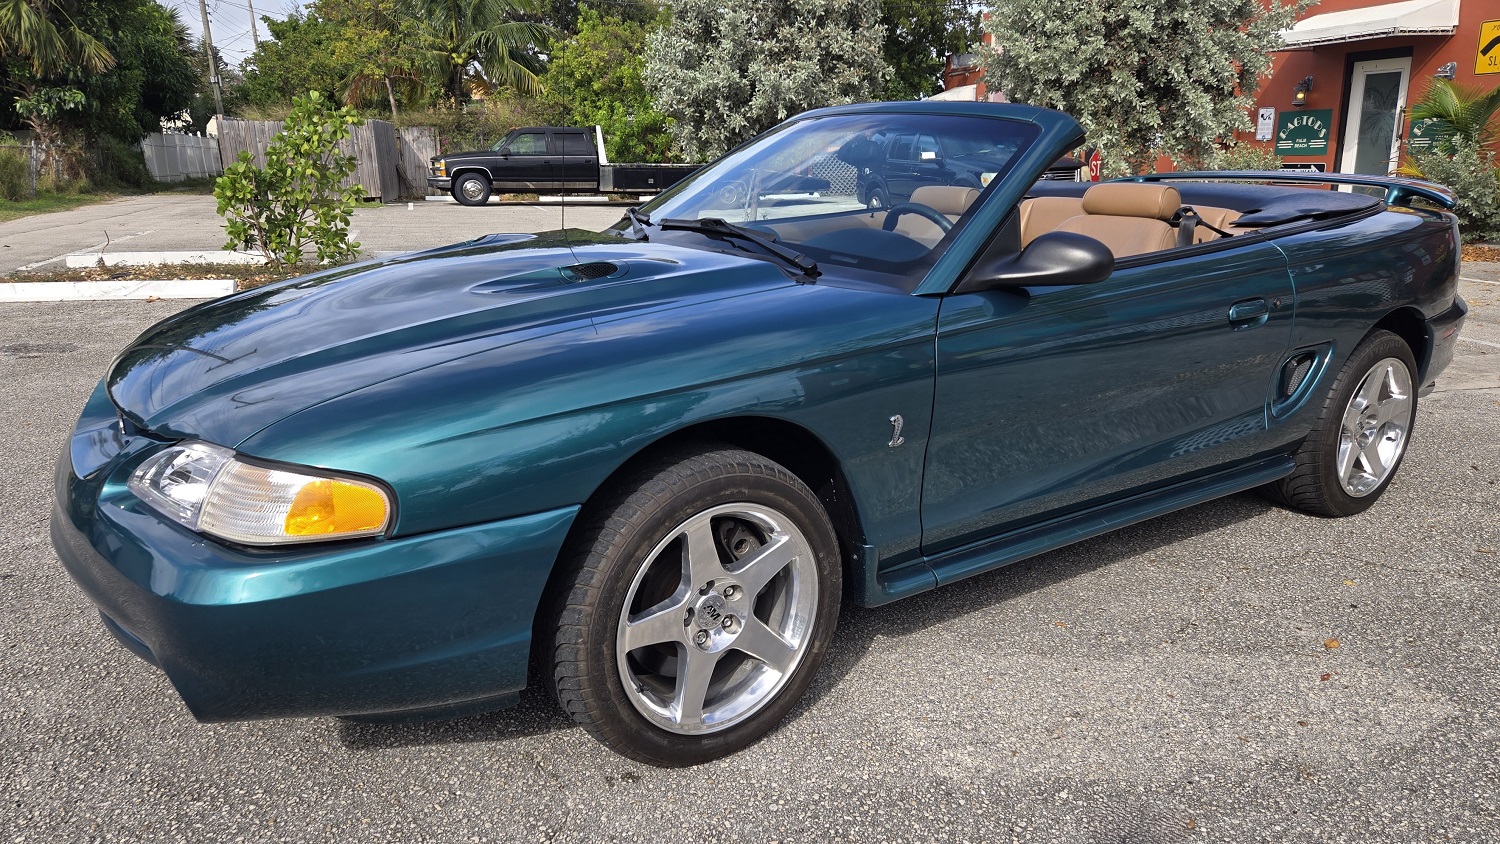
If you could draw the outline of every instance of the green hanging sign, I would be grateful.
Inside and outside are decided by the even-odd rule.
[[[1329,150],[1329,139],[1331,135],[1332,109],[1283,112],[1279,117],[1276,139],[1276,153],[1283,156],[1309,156],[1326,155]]]
[[[1435,119],[1412,120],[1407,143],[1408,150],[1412,152],[1426,151],[1432,148],[1439,133],[1441,120]]]

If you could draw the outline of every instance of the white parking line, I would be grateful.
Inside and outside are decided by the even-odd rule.
[[[16,272],[26,271],[64,260],[73,255],[81,255],[100,251],[113,244],[130,240],[153,233],[153,229],[111,239],[106,232],[106,239],[85,249],[77,250],[45,260],[25,265],[17,268]]]
[[[1494,281],[1478,279],[1460,276],[1460,280],[1465,282],[1495,285],[1500,285],[1500,281]]]
[[[1500,343],[1493,342],[1469,337],[1460,336],[1458,339],[1460,340],[1496,348],[1500,348]]]

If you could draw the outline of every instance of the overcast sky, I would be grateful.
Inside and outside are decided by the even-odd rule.
[[[301,0],[205,0],[208,10],[213,43],[227,62],[236,66],[253,51],[250,8],[253,7],[260,36],[265,39],[269,35],[259,17],[284,18],[302,6]],[[201,38],[202,20],[198,0],[157,0],[161,5],[175,9],[195,39]]]

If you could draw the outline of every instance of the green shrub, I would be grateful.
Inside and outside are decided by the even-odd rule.
[[[86,172],[90,183],[104,189],[126,188],[144,190],[155,186],[146,164],[143,153],[138,149],[116,138],[106,136],[100,138],[93,156],[87,160]]]
[[[408,111],[400,114],[400,124],[404,126],[431,126],[437,130],[440,154],[487,149],[516,127],[561,125],[567,120],[562,104],[537,98],[507,98],[497,96],[462,107],[449,105],[433,107],[424,111]]]
[[[1459,200],[1454,212],[1459,218],[1461,234],[1465,242],[1500,240],[1500,163],[1495,152],[1484,150],[1474,141],[1458,137],[1452,141],[1454,153],[1451,157],[1437,152],[1415,154],[1406,169],[1415,171],[1422,178],[1445,185],[1454,191]]]
[[[1282,158],[1276,154],[1273,148],[1258,146],[1251,144],[1237,144],[1216,152],[1209,161],[1207,169],[1229,171],[1247,170],[1260,171],[1279,171],[1283,165]]]
[[[341,153],[339,146],[363,120],[351,107],[335,109],[321,94],[314,92],[296,99],[283,128],[267,147],[265,168],[255,166],[249,153],[244,151],[215,183],[216,211],[226,219],[227,249],[258,250],[275,266],[301,263],[308,247],[314,249],[318,262],[335,263],[353,259],[360,244],[350,241],[348,229],[353,210],[364,189],[357,185],[346,186],[342,183],[356,168],[355,156]]]
[[[30,167],[30,155],[28,150],[14,146],[0,146],[0,198],[10,201],[18,201],[31,196]]]

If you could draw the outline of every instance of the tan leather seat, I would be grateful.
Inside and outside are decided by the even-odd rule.
[[[979,189],[957,186],[922,186],[913,191],[910,203],[928,207],[947,217],[951,221],[956,221],[979,196]],[[916,214],[906,213],[897,222],[894,231],[931,247],[942,239],[944,232],[937,224]]]
[[[1118,259],[1130,256],[1175,248],[1177,232],[1168,222],[1182,206],[1179,192],[1171,186],[1139,183],[1106,183],[1090,187],[1082,199],[1083,214],[1064,221],[1056,230],[1086,235],[1104,243]]]
[[[1192,206],[1204,222],[1217,228],[1235,234],[1231,227],[1234,221],[1238,219],[1243,213],[1232,209],[1208,206]],[[1201,243],[1220,238],[1219,234],[1204,226],[1199,226],[1194,231],[1194,243]]]
[[[910,198],[911,203],[929,207],[948,217],[955,219],[963,214],[977,198],[981,192],[976,188],[958,186],[929,186],[920,187],[914,190]]]
[[[1021,244],[1023,248],[1040,235],[1054,231],[1065,221],[1084,213],[1081,198],[1058,196],[1044,196],[1025,200],[1020,205],[1020,224]]]

